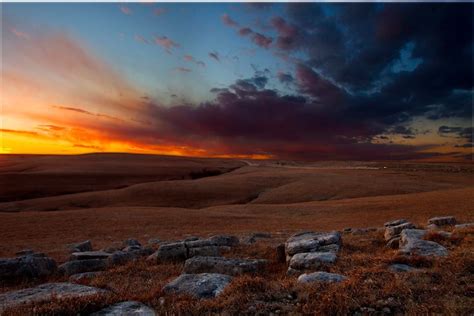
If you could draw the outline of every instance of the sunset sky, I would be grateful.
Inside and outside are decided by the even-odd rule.
[[[93,152],[125,152],[220,157],[303,159],[420,159],[472,161],[473,33],[473,4],[283,4],[249,4],[241,3],[205,4],[165,3],[48,4],[6,3],[2,5],[2,35],[0,153],[71,154]]]

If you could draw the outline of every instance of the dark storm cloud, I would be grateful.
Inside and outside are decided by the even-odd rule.
[[[226,20],[240,35],[248,37],[258,45],[275,53],[285,55],[292,71],[277,73],[276,78],[290,89],[284,93],[273,88],[270,71],[260,71],[254,67],[255,75],[250,78],[237,80],[226,87],[210,89],[216,95],[214,100],[198,104],[175,104],[171,106],[149,105],[147,112],[156,122],[151,129],[138,132],[143,136],[158,135],[164,139],[185,145],[203,148],[214,148],[216,152],[238,154],[263,153],[285,158],[324,159],[398,159],[440,157],[445,154],[420,152],[432,147],[396,144],[390,143],[399,137],[409,141],[425,131],[409,127],[415,116],[430,119],[450,118],[471,119],[473,78],[472,67],[472,26],[473,4],[304,4],[289,4],[287,14],[269,20],[274,30],[275,39],[245,27],[238,29],[230,20]],[[459,126],[441,126],[438,131],[439,135],[459,139],[458,150],[469,147],[472,142],[472,128]],[[219,62],[219,54],[212,52],[209,56]],[[374,140],[387,142],[378,145]]]
[[[300,3],[288,5],[288,14],[285,18],[277,17],[272,20],[272,24],[279,35],[276,41],[278,48],[285,51],[306,53],[308,57],[305,62],[307,68],[313,69],[354,94],[370,94],[366,99],[356,98],[353,109],[362,110],[375,110],[379,117],[390,116],[396,121],[405,121],[415,115],[424,115],[432,119],[448,117],[461,117],[470,118],[472,113],[472,89],[473,85],[472,58],[473,47],[472,30],[473,4],[456,4],[304,4]],[[413,66],[415,59],[419,61],[418,65],[411,71],[404,70],[396,72],[392,68],[395,63],[404,63],[408,67]],[[410,55],[402,60],[402,53]],[[365,105],[356,101],[364,101]]]

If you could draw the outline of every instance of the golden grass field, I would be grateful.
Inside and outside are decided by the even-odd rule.
[[[107,303],[128,299],[137,299],[152,306],[164,314],[207,314],[211,313],[255,314],[254,306],[264,314],[277,311],[284,314],[353,314],[362,307],[375,308],[382,301],[394,297],[393,314],[425,314],[436,313],[457,315],[474,313],[474,249],[473,230],[464,230],[441,242],[450,249],[450,257],[430,261],[414,258],[412,263],[427,269],[426,273],[397,275],[386,270],[387,263],[402,261],[394,250],[385,248],[382,233],[372,232],[361,235],[344,234],[340,258],[331,271],[345,274],[351,279],[347,282],[323,286],[303,287],[296,285],[294,278],[286,276],[286,266],[275,261],[274,247],[293,233],[303,230],[324,231],[383,226],[386,221],[403,218],[424,226],[429,217],[452,215],[460,222],[474,222],[474,164],[400,162],[294,162],[183,158],[156,156],[116,154],[97,154],[76,156],[0,156],[0,225],[0,257],[13,256],[15,252],[27,248],[46,253],[61,263],[68,256],[65,244],[90,239],[96,250],[127,238],[135,238],[145,244],[148,239],[177,240],[190,235],[205,237],[212,234],[223,233],[241,236],[256,232],[270,232],[275,238],[247,246],[241,246],[225,256],[241,256],[266,258],[273,262],[263,275],[237,277],[218,299],[199,301],[186,297],[167,296],[162,300],[161,288],[166,282],[180,274],[181,264],[150,265],[144,261],[110,270],[89,284],[114,290],[114,296],[90,301],[52,302],[34,307],[41,313],[74,313],[95,310]],[[31,285],[27,283],[18,285],[3,285],[1,292]],[[32,312],[27,308],[9,312],[19,315]]]

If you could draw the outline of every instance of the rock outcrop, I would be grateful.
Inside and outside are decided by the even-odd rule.
[[[164,292],[169,293],[185,294],[193,296],[197,298],[212,298],[218,296],[232,280],[232,277],[228,275],[213,273],[203,273],[199,274],[183,274],[178,277],[166,285],[163,289]]]
[[[399,253],[407,255],[432,256],[447,256],[448,252],[446,248],[439,244],[435,242],[422,239],[427,233],[427,230],[413,229],[406,229],[402,231],[400,241],[400,246]]]
[[[444,216],[442,217],[434,217],[429,219],[428,222],[429,225],[443,226],[450,225],[454,225],[457,223],[455,217],[451,216]]]
[[[344,281],[347,278],[344,276],[339,274],[323,272],[316,272],[312,273],[306,273],[299,276],[297,282],[301,284],[303,284],[317,282],[329,283],[340,282]]]
[[[87,259],[85,260],[75,260],[66,262],[58,267],[58,271],[62,274],[69,276],[75,274],[87,272],[92,272],[105,270],[108,266],[107,259]]]
[[[4,258],[0,259],[0,280],[8,280],[29,279],[49,276],[55,272],[57,268],[56,262],[43,254],[35,253],[34,252],[26,255],[14,258]]]
[[[91,241],[90,240],[86,240],[86,241],[75,243],[67,245],[67,246],[71,253],[72,252],[80,252],[91,251],[93,250]]]
[[[216,273],[230,275],[238,275],[246,273],[256,273],[262,270],[267,262],[266,260],[258,259],[238,259],[219,257],[200,257],[194,257],[186,260],[184,267],[184,273]]]
[[[46,283],[36,287],[0,294],[0,314],[7,308],[13,308],[18,307],[24,304],[41,302],[50,300],[53,296],[57,299],[72,298],[76,298],[99,295],[107,293],[107,291],[93,287],[69,283]]]
[[[314,269],[324,264],[330,264],[335,262],[337,253],[342,243],[341,234],[337,232],[322,233],[318,232],[302,232],[294,235],[288,239],[285,245],[287,260],[289,263],[289,267],[288,274],[295,275],[309,269]],[[326,255],[322,253],[327,253]]]

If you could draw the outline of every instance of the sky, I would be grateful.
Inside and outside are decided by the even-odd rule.
[[[472,161],[473,39],[473,3],[467,3],[298,3],[147,3],[1,3],[2,23],[0,153],[75,154],[94,152],[122,152],[214,157],[259,158],[306,160],[350,159],[354,160],[419,159],[438,161]]]

